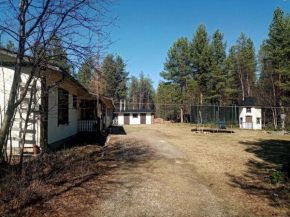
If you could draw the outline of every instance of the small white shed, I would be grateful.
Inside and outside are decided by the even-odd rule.
[[[152,124],[153,122],[155,111],[150,109],[144,109],[142,110],[119,110],[115,111],[115,114],[117,114],[117,117],[118,125],[133,125],[148,124]]]
[[[256,104],[254,98],[252,97],[246,97],[244,101],[239,105],[239,121],[240,129],[248,129],[261,130],[262,128],[262,111],[261,107]]]

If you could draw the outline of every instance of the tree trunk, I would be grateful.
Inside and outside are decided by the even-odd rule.
[[[8,136],[10,125],[11,127],[11,121],[14,115],[17,106],[15,103],[20,84],[21,78],[21,74],[23,58],[25,50],[25,43],[26,39],[25,34],[25,15],[27,7],[27,2],[23,0],[21,0],[19,6],[20,15],[19,16],[20,26],[19,33],[19,46],[17,55],[16,59],[16,63],[13,81],[12,83],[11,90],[9,97],[7,109],[5,113],[3,123],[0,130],[0,144],[1,158],[2,156],[2,152],[5,142],[7,136]]]
[[[147,109],[149,109],[149,89],[147,92]]]
[[[273,118],[273,122],[275,130],[277,130],[278,123],[277,116],[277,112],[276,108],[273,108],[272,111]]]
[[[40,145],[42,153],[46,153],[47,152],[48,142],[48,131],[47,133],[48,127],[48,91],[46,83],[46,73],[45,71],[41,71],[42,75],[41,76],[41,114],[40,131],[41,135],[40,136]]]
[[[141,89],[140,87],[139,98],[139,109],[141,109],[142,96],[141,93]]]
[[[242,97],[242,101],[246,100],[245,99],[245,94],[244,85],[242,73],[241,67],[239,65],[239,77],[241,85]]]
[[[181,123],[183,123],[183,108],[181,108],[180,116],[181,120]]]

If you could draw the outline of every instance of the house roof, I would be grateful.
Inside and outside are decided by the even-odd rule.
[[[247,107],[252,106],[260,106],[255,102],[255,98],[253,97],[245,97],[244,101],[242,101],[239,105],[239,106],[243,106]]]
[[[105,96],[100,96],[100,100],[102,100],[106,106],[110,109],[114,109],[115,107],[113,100],[113,99],[110,98]],[[98,95],[94,93],[90,92],[89,91],[90,96],[91,96],[95,99],[96,99]]]
[[[106,105],[109,109],[114,109],[115,107],[114,103],[112,99],[104,96],[101,96],[101,99]]]
[[[46,67],[52,70],[59,72],[65,76],[68,79],[72,81],[78,86],[86,92],[89,93],[89,91],[81,84],[69,73],[65,70],[60,67],[49,64],[47,64]],[[13,67],[15,64],[14,58],[16,58],[17,54],[16,52],[13,52],[4,48],[0,48],[0,54],[6,55],[9,58],[3,58],[5,59],[1,61],[3,66],[5,66],[5,62],[7,66]],[[24,58],[24,62],[23,65],[26,66],[31,66],[31,64],[29,64],[29,59],[31,59],[31,57],[26,55]]]
[[[127,110],[123,110],[119,111],[121,110],[116,110],[115,113],[155,113],[155,110],[153,109],[133,109],[129,110],[129,109]]]
[[[46,67],[52,70],[56,71],[60,73],[66,78],[74,83],[80,88],[87,93],[88,93],[88,97],[93,96],[95,97],[96,95],[95,93],[89,92],[90,91],[86,88],[77,80],[69,73],[65,70],[60,67],[49,64],[47,64]],[[7,56],[9,58],[4,58],[4,61],[1,62],[3,66],[3,62],[5,62],[6,62],[8,66],[13,66],[15,65],[14,58],[16,58],[17,53],[13,52],[3,48],[0,48],[0,54]],[[106,104],[108,108],[113,108],[115,107],[112,99],[109,98],[104,96],[101,96],[101,100]],[[32,57],[27,56],[26,55],[24,59],[25,63],[24,65],[27,66],[29,65],[29,59]]]

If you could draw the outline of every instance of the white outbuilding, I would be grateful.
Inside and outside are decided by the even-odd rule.
[[[252,97],[246,97],[244,101],[239,105],[239,121],[240,129],[248,129],[261,130],[262,128],[262,111],[261,107],[256,104],[254,98]]]
[[[136,110],[119,110],[115,111],[115,113],[117,116],[117,124],[120,125],[134,125],[147,124],[151,124],[153,123],[155,111],[150,109]]]

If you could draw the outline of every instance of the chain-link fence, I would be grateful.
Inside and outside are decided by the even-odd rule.
[[[278,107],[252,107],[230,106],[202,105],[190,105],[190,123],[195,124],[202,124],[215,125],[219,126],[221,125],[234,126],[238,127],[243,128],[243,123],[251,122],[251,128],[254,129],[252,125],[258,124],[262,126],[255,129],[263,129],[269,131],[290,131],[290,107],[286,107],[282,108]]]
[[[190,123],[195,124],[204,124],[219,125],[223,124],[224,125],[237,125],[238,123],[238,108],[235,106],[225,106],[225,107],[213,105],[191,105],[190,108]]]

